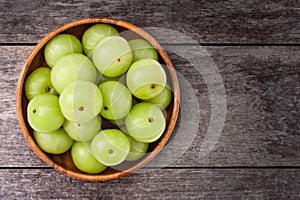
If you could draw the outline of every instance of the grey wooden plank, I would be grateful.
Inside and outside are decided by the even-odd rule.
[[[20,0],[14,1],[4,0],[0,2],[0,43],[33,43],[37,42],[49,32],[53,29],[67,22],[82,18],[93,17],[106,17],[122,19],[142,27],[160,27],[175,30],[192,37],[196,41],[203,43],[299,43],[300,39],[299,10],[299,3],[296,1],[257,1],[253,0],[247,1],[240,0],[220,1],[176,0],[171,1],[147,0],[105,0],[99,1],[93,0],[61,1],[48,0],[38,1]],[[178,41],[178,37],[171,37],[171,41]]]
[[[33,153],[23,137],[21,131],[19,127],[15,109],[15,92],[17,84],[19,74],[26,59],[33,47],[0,47],[1,68],[0,73],[0,91],[1,95],[0,100],[0,141],[1,166],[15,166],[22,165],[21,163],[30,162],[24,165],[30,166],[32,159],[35,159],[37,165],[43,165],[43,162],[40,161],[37,156]],[[15,151],[11,154],[7,151]],[[14,153],[16,153],[20,156],[15,156]]]
[[[139,173],[133,174],[114,180],[102,182],[91,182],[78,180],[68,177],[53,170],[25,169],[13,169],[4,170],[0,170],[0,181],[1,185],[0,192],[1,199],[102,199],[193,199],[198,199],[202,198],[207,199],[299,199],[300,173],[300,169],[218,169],[214,170],[210,169],[164,169],[148,173]]]
[[[299,123],[300,118],[299,113],[299,87],[300,82],[299,55],[300,47],[290,47],[206,47],[219,70],[225,84],[227,104],[227,113],[224,128],[220,137],[217,141],[216,145],[208,155],[204,157],[200,155],[201,147],[205,140],[211,115],[211,103],[208,89],[204,80],[205,73],[201,75],[187,60],[180,59],[178,55],[170,54],[177,70],[187,79],[195,93],[199,106],[200,123],[198,129],[196,124],[190,123],[197,120],[192,113],[187,113],[191,118],[187,120],[181,118],[174,132],[172,141],[185,142],[180,140],[189,134],[188,129],[181,131],[177,128],[181,125],[196,126],[196,134],[186,151],[178,152],[183,143],[179,146],[169,143],[168,150],[164,150],[159,157],[148,166],[161,167],[161,162],[170,159],[168,166],[180,167],[191,166],[299,166],[300,162]],[[33,47],[0,46],[0,85],[1,91],[0,102],[0,167],[15,167],[46,166],[29,148],[21,133],[15,113],[15,89],[19,73],[26,58]],[[176,48],[183,48],[183,51],[189,51],[196,52],[195,47],[177,47]],[[200,50],[196,56],[205,58],[205,52]],[[183,95],[182,100],[188,101],[191,96]]]
[[[225,85],[227,102],[227,108],[226,119],[223,131],[215,147],[206,157],[198,156],[195,152],[199,153],[207,133],[208,124],[211,117],[211,108],[209,92],[203,79],[207,74],[200,75],[194,67],[187,65],[177,63],[176,67],[188,79],[196,93],[200,107],[201,120],[199,126],[198,133],[194,141],[190,146],[188,151],[175,162],[173,166],[187,166],[191,163],[195,166],[203,166],[207,165],[220,166],[234,166],[239,165],[243,166],[286,165],[299,165],[300,157],[299,128],[300,116],[299,109],[300,103],[299,94],[300,82],[299,59],[300,47],[227,47],[209,47],[208,50],[211,54],[213,60],[218,67],[223,79]],[[200,58],[199,67],[202,59],[205,67],[211,67],[206,64],[204,53],[197,47],[172,47],[183,51],[194,52],[200,52],[195,56]],[[175,152],[178,147],[174,146],[172,151]],[[293,157],[293,161],[289,159]]]

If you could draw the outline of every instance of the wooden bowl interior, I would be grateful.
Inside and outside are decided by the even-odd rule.
[[[85,180],[106,180],[119,177],[131,172],[141,167],[151,160],[161,149],[167,141],[175,125],[178,113],[179,101],[179,95],[178,82],[171,62],[166,54],[155,40],[141,30],[126,22],[108,19],[86,19],[78,21],[73,25],[69,23],[70,28],[66,28],[66,25],[60,28],[55,30],[48,35],[38,44],[36,48],[29,57],[20,76],[20,80],[17,89],[17,94],[20,94],[20,98],[17,97],[17,110],[21,128],[26,139],[32,148],[38,155],[42,159],[49,165],[62,172],[73,177]],[[27,118],[27,107],[28,101],[25,94],[24,87],[24,82],[30,73],[37,68],[43,66],[47,66],[43,55],[45,44],[55,35],[62,33],[69,33],[74,35],[81,40],[82,35],[86,29],[97,23],[106,23],[112,25],[119,31],[120,35],[128,39],[133,39],[142,38],[147,40],[157,49],[159,56],[159,62],[162,64],[167,66],[165,70],[168,77],[169,84],[174,92],[174,97],[171,103],[166,110],[167,126],[163,136],[158,141],[154,142],[149,145],[148,154],[138,161],[130,162],[124,162],[118,166],[114,167],[114,169],[109,167],[104,171],[98,174],[93,175],[82,172],[76,168],[71,158],[70,150],[63,154],[57,155],[49,154],[44,152],[38,147],[33,138],[33,129],[29,126]],[[104,119],[102,128],[117,128],[110,124]],[[133,31],[128,31],[132,26],[141,32],[138,33]],[[21,115],[18,109],[21,106]]]

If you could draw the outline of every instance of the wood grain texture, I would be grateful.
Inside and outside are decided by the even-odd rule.
[[[300,111],[300,50],[299,46],[278,46],[278,44],[300,44],[300,5],[298,1],[269,0],[234,0],[224,1],[184,0],[163,1],[155,0],[68,0],[60,1],[0,0],[0,166],[0,199],[231,199],[300,199]],[[160,43],[164,43],[178,72],[182,77],[181,84],[183,95],[179,121],[171,140],[158,157],[145,168],[136,173],[114,180],[103,182],[90,182],[77,180],[60,173],[49,167],[35,155],[26,142],[20,130],[15,112],[15,91],[19,73],[34,44],[55,28],[68,22],[88,17],[107,17],[121,19],[147,29]],[[211,98],[214,93],[208,88],[207,81],[220,94],[224,82],[227,102],[227,111],[223,131],[212,151],[206,157],[201,154],[203,144],[208,135],[209,125],[212,114],[213,102]],[[209,55],[217,67],[223,81],[211,78]],[[198,42],[215,45],[202,48],[197,47]],[[276,46],[249,46],[248,43],[269,44]],[[230,43],[241,44],[242,46],[224,46]],[[170,34],[170,30],[174,30],[181,34]],[[194,104],[199,104],[199,112]],[[190,135],[195,130],[196,136]],[[222,98],[216,94],[215,99]],[[181,147],[184,151],[178,152]]]
[[[214,170],[208,169],[162,169],[158,171],[147,173],[132,174],[119,179],[103,182],[93,182],[81,181],[71,178],[49,169],[43,170],[34,169],[20,170],[11,169],[7,170],[0,170],[0,181],[1,185],[0,194],[0,199],[126,199],[130,198],[139,199],[198,199],[202,198],[207,199],[299,199],[300,173],[300,169],[263,169],[259,170],[255,169],[218,169]]]
[[[179,31],[191,37],[196,41],[203,43],[300,43],[299,5],[299,1],[290,1],[276,0],[278,1],[265,0],[261,1],[255,0],[246,1],[242,0],[219,1],[185,0],[162,1],[156,0],[104,0],[100,1],[92,0],[61,1],[49,0],[38,1],[20,0],[15,1],[3,0],[0,3],[0,43],[36,43],[49,32],[55,28],[68,22],[82,18],[93,17],[107,17],[121,19],[133,23],[138,26],[143,27],[160,27]],[[173,36],[174,41],[179,39]]]
[[[206,47],[222,76],[225,86],[227,98],[227,115],[223,131],[216,145],[209,155],[200,159],[199,152],[205,136],[211,113],[210,96],[203,78],[204,74],[199,74],[195,68],[185,60],[176,55],[169,53],[176,69],[187,79],[195,93],[200,108],[199,113],[201,118],[196,136],[186,152],[182,155],[178,154],[179,159],[168,165],[175,167],[228,166],[300,166],[299,121],[300,119],[299,113],[300,105],[299,99],[300,83],[299,55],[300,47]],[[33,167],[46,166],[30,149],[26,143],[19,128],[15,112],[15,89],[19,73],[24,62],[32,47],[0,46],[1,101],[0,108],[0,148],[1,156],[0,167]],[[173,154],[178,146],[169,145],[170,150],[160,155],[165,155],[164,159]],[[174,46],[174,48],[181,48],[184,52],[194,51],[196,47],[190,47]],[[156,160],[148,166],[160,167],[159,163],[160,159]],[[175,132],[174,135],[181,136],[188,132]],[[181,120],[177,125],[184,124],[189,122]],[[189,96],[183,95],[183,100],[189,100]],[[199,51],[199,56],[203,52]]]

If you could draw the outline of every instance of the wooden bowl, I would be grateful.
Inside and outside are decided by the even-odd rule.
[[[168,56],[157,41],[150,35],[141,29],[125,21],[106,18],[96,18],[90,19],[88,18],[68,23],[52,31],[42,39],[32,51],[26,61],[20,74],[16,91],[16,107],[19,123],[24,136],[30,146],[36,154],[50,166],[61,172],[73,177],[84,180],[106,180],[118,178],[134,171],[140,168],[154,158],[167,142],[174,128],[177,118],[179,110],[179,91],[178,80],[173,66]],[[174,96],[173,100],[167,109],[167,124],[165,132],[159,140],[149,145],[148,154],[138,161],[132,162],[124,162],[116,168],[108,168],[104,171],[98,174],[89,174],[82,172],[75,167],[70,154],[70,150],[64,154],[56,155],[46,153],[39,148],[33,137],[33,129],[29,126],[27,118],[27,110],[28,100],[26,97],[24,89],[24,83],[28,75],[35,69],[42,66],[47,66],[43,55],[45,44],[55,36],[61,33],[69,33],[74,35],[81,40],[82,35],[87,28],[98,23],[108,24],[114,27],[119,31],[120,35],[128,39],[133,39],[142,38],[146,40],[154,46],[158,52],[159,56],[159,62],[165,65],[169,83],[172,88]]]

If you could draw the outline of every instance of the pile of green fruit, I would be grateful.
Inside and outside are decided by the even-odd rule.
[[[115,166],[125,161],[132,161],[140,159],[147,152],[148,144],[159,139],[165,130],[166,124],[164,110],[170,103],[172,99],[172,94],[167,84],[167,79],[165,71],[159,62],[156,50],[146,41],[141,39],[127,40],[119,35],[118,31],[114,27],[104,24],[96,24],[87,29],[80,40],[72,34],[59,34],[48,42],[44,50],[44,57],[48,67],[38,67],[27,78],[25,84],[25,92],[28,99],[27,115],[28,121],[34,132],[34,137],[37,144],[43,151],[53,154],[61,154],[71,149],[71,156],[76,167],[81,171],[94,174],[102,171],[108,166]],[[102,129],[102,118],[119,127],[112,129]]]

